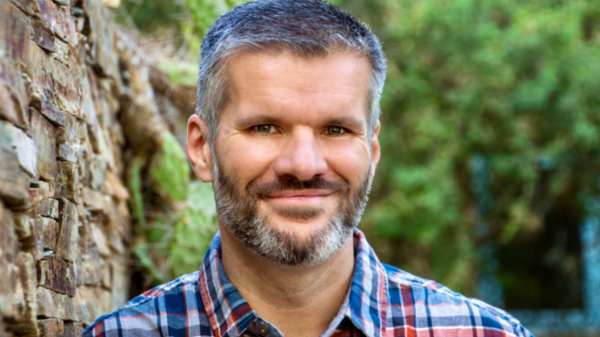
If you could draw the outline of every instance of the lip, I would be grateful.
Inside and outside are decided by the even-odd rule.
[[[327,197],[333,193],[333,191],[327,190],[321,190],[309,189],[307,190],[286,190],[273,193],[267,196],[267,200],[277,203],[300,206],[303,205],[316,205],[324,201]]]
[[[332,194],[334,192],[329,190],[309,189],[305,189],[301,190],[287,190],[271,193],[267,197],[271,199],[305,199],[320,198],[324,198]]]

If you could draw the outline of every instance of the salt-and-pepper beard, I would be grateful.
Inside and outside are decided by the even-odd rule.
[[[370,188],[369,178],[371,171],[370,166],[360,186],[353,190],[347,181],[339,182],[331,182],[318,176],[308,181],[301,181],[293,176],[283,176],[272,182],[266,183],[250,182],[242,194],[234,179],[225,174],[224,170],[215,159],[214,172],[214,187],[217,210],[220,220],[229,232],[245,245],[260,255],[272,261],[288,265],[312,266],[326,261],[343,247],[358,224],[367,202]],[[314,188],[332,190],[339,195],[339,205],[337,211],[328,220],[326,226],[303,241],[296,237],[294,232],[277,229],[268,215],[259,214],[258,201],[273,192],[285,190],[298,190],[307,188]],[[283,217],[300,220],[309,220],[325,211],[319,208],[305,207],[284,207],[273,210]]]

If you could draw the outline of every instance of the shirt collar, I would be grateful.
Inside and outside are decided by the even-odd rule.
[[[221,241],[220,232],[218,232],[213,239],[205,255],[203,263],[200,269],[199,278],[199,285],[202,299],[208,319],[214,332],[216,337],[236,337],[250,325],[256,318],[256,314],[229,280],[223,268],[221,261]]]
[[[341,321],[346,317],[368,337],[379,337],[384,335],[386,319],[387,299],[387,278],[383,267],[361,231],[356,228],[353,235],[355,242],[355,266],[348,295],[338,314],[334,320],[335,325],[329,328],[325,335],[330,335]],[[204,259],[199,275],[199,284],[204,306],[212,328],[216,337],[237,337],[253,323],[259,317],[229,280],[221,264],[221,238],[219,232],[213,239]]]
[[[385,335],[387,309],[388,305],[388,282],[384,268],[380,262],[371,246],[368,243],[363,233],[359,230],[355,229],[354,234],[356,254],[354,270],[350,289],[345,308],[344,305],[339,309],[344,311],[344,316],[349,318],[355,326],[363,332],[367,337],[379,337]]]

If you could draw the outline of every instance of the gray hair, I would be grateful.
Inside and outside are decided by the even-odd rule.
[[[379,103],[386,75],[386,66],[385,59],[379,40],[364,24],[344,11],[333,5],[321,0],[258,0],[238,6],[221,16],[208,31],[201,46],[201,58],[199,74],[196,113],[201,116],[208,125],[209,140],[212,145],[217,134],[221,110],[226,102],[228,86],[225,70],[227,59],[236,53],[243,51],[270,52],[277,51],[289,51],[298,56],[309,58],[319,56],[326,56],[336,51],[354,52],[368,59],[372,72],[368,92],[367,100],[369,135],[373,131],[381,113]]]

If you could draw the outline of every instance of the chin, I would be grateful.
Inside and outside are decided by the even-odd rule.
[[[353,228],[343,221],[343,217],[336,215],[327,218],[323,215],[318,218],[308,222],[299,222],[288,219],[284,219],[277,215],[269,216],[263,216],[259,215],[249,220],[235,224],[231,223],[226,223],[227,230],[243,244],[259,255],[271,261],[292,266],[312,266],[325,262],[342,248],[352,234]]]
[[[305,220],[286,219],[276,216],[271,216],[266,224],[275,230],[290,237],[295,237],[300,242],[308,239],[317,234],[326,230],[329,220],[324,218]]]

